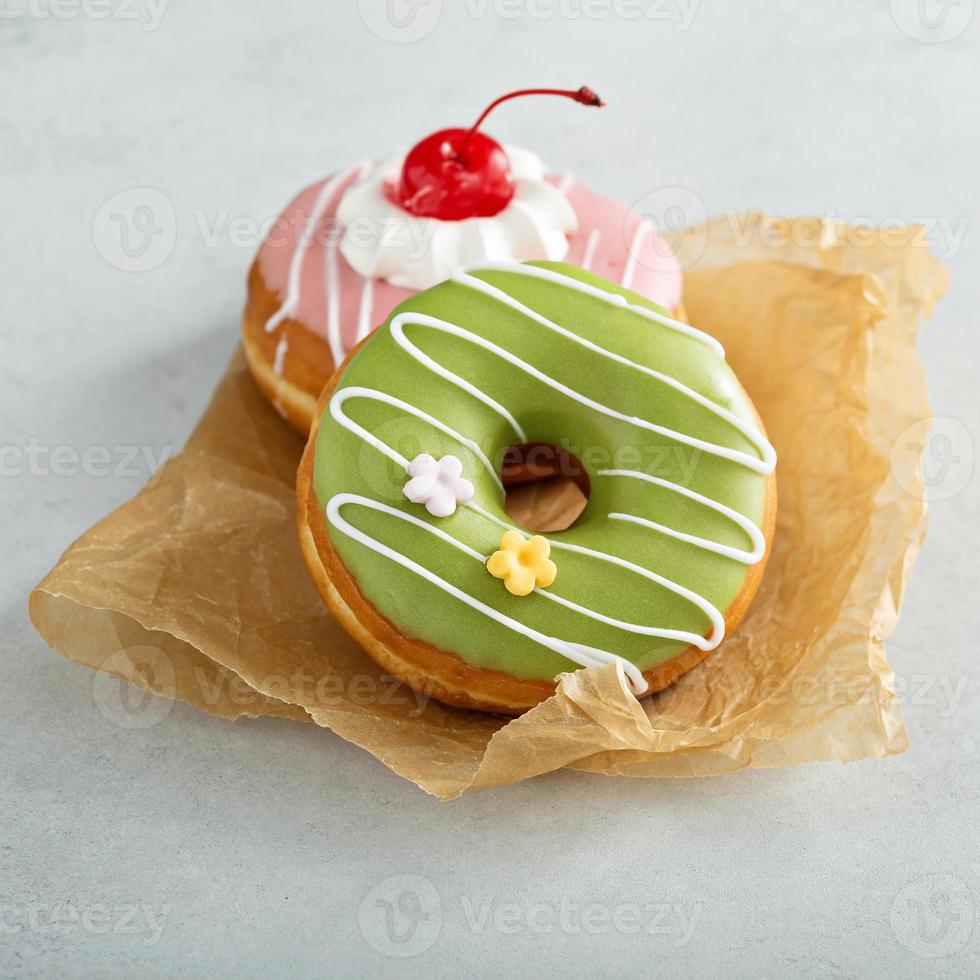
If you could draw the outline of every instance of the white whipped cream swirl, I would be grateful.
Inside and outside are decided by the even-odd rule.
[[[385,184],[397,183],[405,153],[396,154],[345,190],[335,214],[344,228],[339,249],[352,268],[364,277],[383,279],[398,287],[422,290],[446,279],[460,266],[489,261],[563,260],[569,248],[568,236],[578,228],[575,212],[564,193],[544,179],[545,169],[541,159],[526,149],[504,146],[516,187],[513,198],[497,215],[452,221],[414,216],[393,203],[385,193]]]

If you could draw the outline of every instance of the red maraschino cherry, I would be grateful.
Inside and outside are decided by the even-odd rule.
[[[500,144],[478,129],[490,112],[504,101],[530,95],[552,95],[565,97],[586,105],[600,107],[605,103],[590,89],[584,86],[577,90],[543,89],[518,90],[501,96],[488,106],[470,129],[452,128],[433,133],[415,145],[406,156],[398,184],[389,188],[389,195],[394,202],[413,215],[448,220],[460,220],[472,217],[490,217],[501,211],[514,195],[514,182],[506,155]]]

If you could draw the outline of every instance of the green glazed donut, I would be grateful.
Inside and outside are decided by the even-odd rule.
[[[756,589],[773,525],[775,454],[719,343],[639,295],[574,266],[542,262],[518,265],[489,263],[461,270],[449,280],[409,298],[345,361],[325,395],[300,479],[301,519],[305,499],[313,510],[303,545],[314,578],[341,621],[380,662],[417,686],[428,679],[435,694],[453,703],[514,711],[539,701],[560,673],[612,661],[637,696],[655,687],[651,675],[686,651],[692,664],[717,647]],[[515,570],[549,552],[545,543],[520,553],[520,538],[503,535],[516,527],[505,512],[500,467],[507,446],[530,443],[554,443],[581,459],[591,491],[584,511],[569,529],[548,534],[554,581],[521,596],[486,567],[491,554],[511,546]],[[515,695],[501,698],[480,688],[483,675]]]

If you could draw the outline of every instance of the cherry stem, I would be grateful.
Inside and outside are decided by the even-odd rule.
[[[605,105],[602,99],[591,89],[586,86],[582,86],[577,90],[571,90],[540,88],[517,90],[503,95],[492,102],[483,111],[471,128],[467,131],[456,152],[457,159],[461,159],[468,144],[474,134],[493,110],[502,103],[515,98],[532,95],[547,95],[564,97],[588,106],[601,107]]]

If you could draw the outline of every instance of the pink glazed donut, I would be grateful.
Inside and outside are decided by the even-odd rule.
[[[445,279],[459,265],[484,261],[551,259],[578,265],[649,297],[674,316],[681,317],[682,274],[674,254],[651,226],[624,205],[590,189],[570,176],[549,174],[535,155],[523,149],[502,147],[478,131],[489,152],[505,154],[511,198],[499,211],[460,220],[413,214],[399,203],[399,173],[405,174],[406,161],[425,144],[381,164],[366,161],[301,190],[269,231],[251,267],[243,323],[244,350],[258,386],[281,414],[305,436],[310,430],[319,393],[349,352],[411,294]],[[445,130],[427,139],[467,132],[462,130]]]

